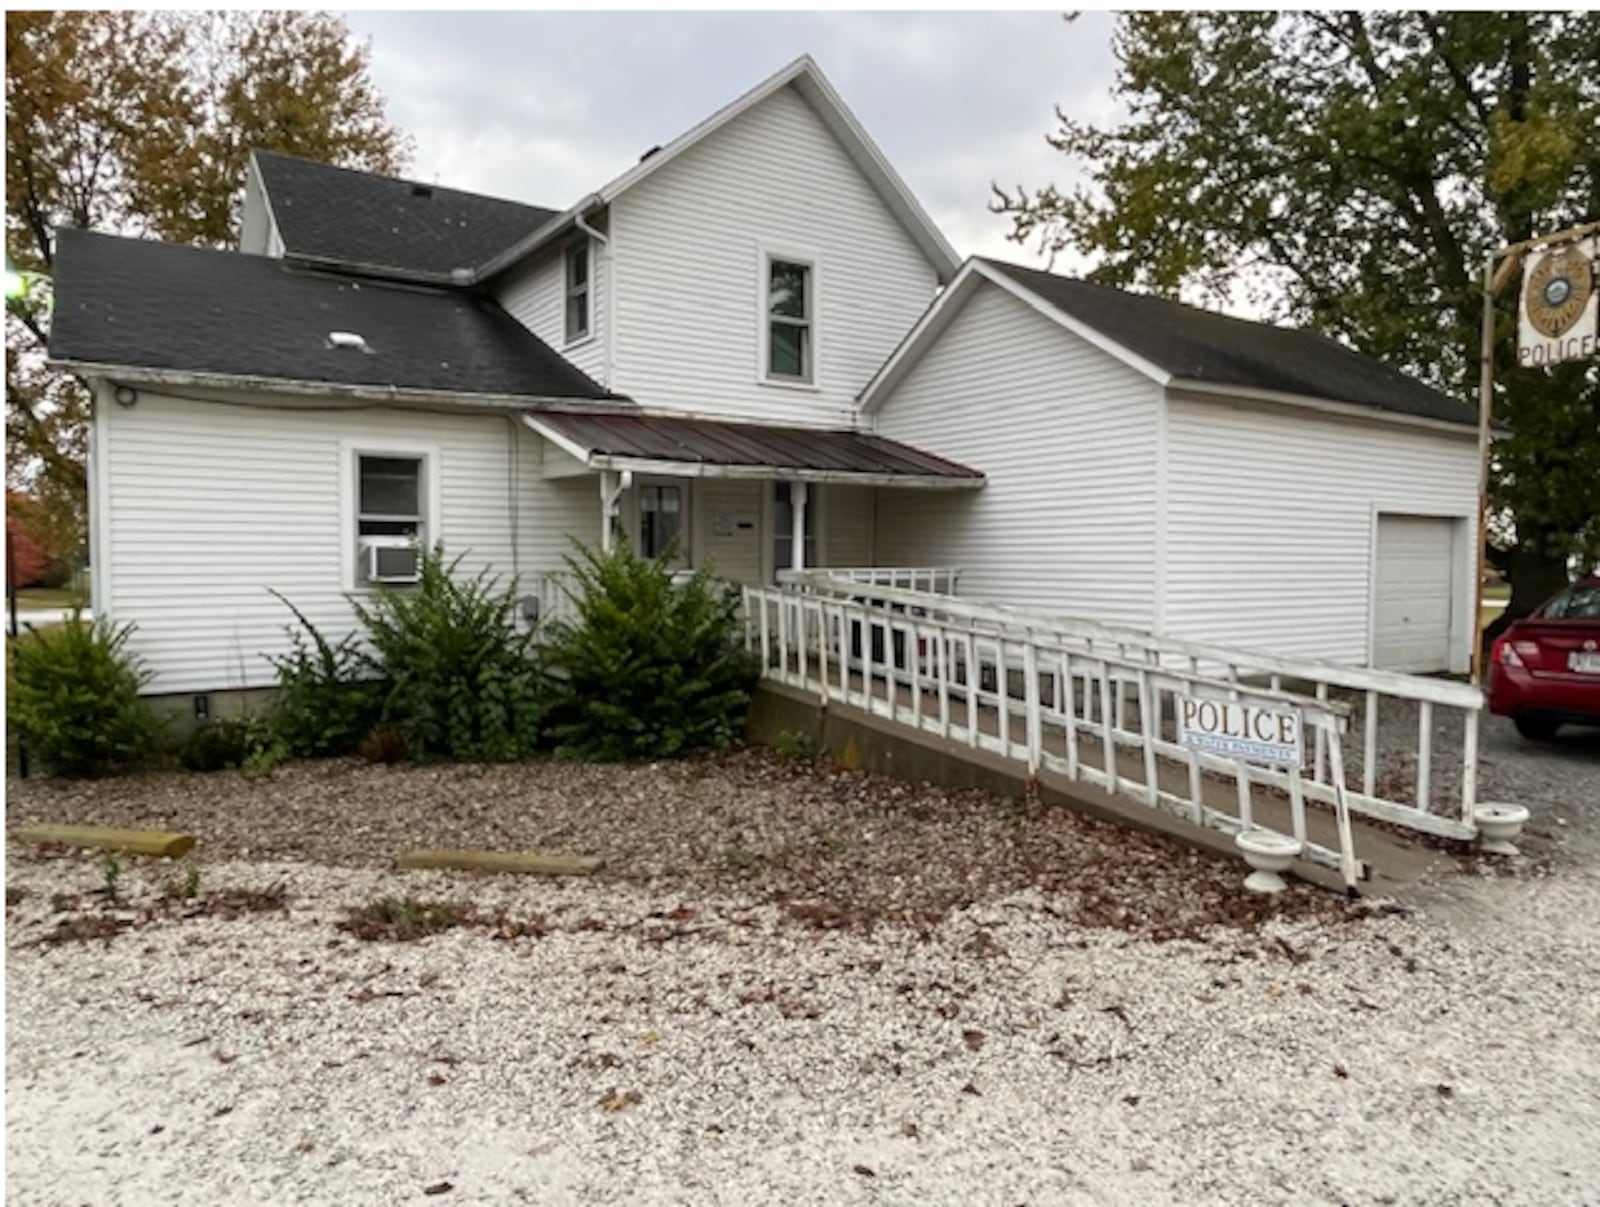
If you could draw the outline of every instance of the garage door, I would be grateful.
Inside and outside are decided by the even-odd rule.
[[[1395,515],[1379,515],[1377,536],[1374,665],[1382,669],[1422,672],[1448,671],[1451,663],[1452,601],[1455,575],[1453,553],[1456,520]]]

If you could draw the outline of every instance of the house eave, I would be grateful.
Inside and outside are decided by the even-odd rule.
[[[289,396],[295,398],[414,405],[443,404],[465,408],[518,409],[538,407],[554,411],[633,414],[639,409],[627,398],[594,399],[437,390],[369,384],[342,383],[189,370],[177,370],[50,358],[47,365],[86,378],[102,378],[112,383]]]
[[[1185,378],[1174,378],[1167,383],[1168,397],[1199,396],[1193,400],[1209,403],[1231,399],[1318,412],[1334,417],[1424,429],[1475,440],[1477,436],[1476,419],[1466,418],[1458,422],[1417,415],[1370,405],[1318,398],[1299,394]]]

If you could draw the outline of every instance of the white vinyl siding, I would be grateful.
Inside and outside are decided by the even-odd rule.
[[[863,567],[872,564],[873,517],[877,492],[873,488],[841,483],[830,483],[821,487],[813,486],[812,491],[823,495],[823,539],[822,566]]]
[[[1376,517],[1381,512],[1455,518],[1462,526],[1454,574],[1456,598],[1469,598],[1477,465],[1472,437],[1319,416],[1315,413],[1178,398],[1170,403],[1168,433],[1165,621],[1170,634],[1358,665],[1371,658]],[[1464,669],[1469,640],[1463,631],[1451,639],[1453,669]]]
[[[1149,628],[1153,623],[1155,582],[1155,455],[1159,393],[1154,383],[1050,321],[995,286],[983,285],[877,412],[880,433],[984,471],[988,479],[981,491],[931,492],[903,489],[878,490],[875,553],[882,566],[961,566],[961,594]]]
[[[561,568],[569,531],[591,541],[599,534],[599,501],[592,476],[547,481],[541,476],[539,440],[503,416],[451,415],[380,409],[342,412],[272,410],[177,400],[142,391],[135,407],[103,407],[97,428],[106,438],[98,460],[110,556],[104,585],[112,619],[138,625],[130,646],[156,673],[150,693],[214,690],[271,685],[274,674],[264,654],[286,652],[289,612],[267,589],[282,592],[332,639],[350,631],[353,619],[342,585],[354,521],[342,508],[341,463],[351,447],[382,448],[399,437],[437,449],[439,529],[448,556],[463,554],[462,571],[470,574],[487,567],[510,582],[514,529],[523,591],[531,593],[537,571]],[[515,462],[516,511],[511,505]]]
[[[791,88],[784,88],[635,185],[611,204],[610,219],[616,246],[617,336],[614,388],[654,407],[779,423],[850,426],[857,394],[933,298],[936,271],[806,102]],[[794,250],[814,266],[814,389],[761,381],[767,287],[762,270],[766,251],[779,258]]]
[[[603,385],[606,371],[606,307],[607,261],[612,249],[590,240],[588,302],[589,334],[569,344],[566,332],[567,281],[566,243],[545,249],[530,263],[519,267],[497,284],[496,293],[500,305],[516,320],[595,381]]]
[[[762,482],[707,478],[695,482],[694,505],[698,535],[695,542],[694,563],[696,568],[708,566],[715,575],[740,583],[759,583],[762,575],[763,505],[762,492],[766,484]]]

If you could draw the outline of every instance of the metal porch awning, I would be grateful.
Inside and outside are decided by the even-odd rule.
[[[591,470],[684,477],[855,483],[863,485],[933,489],[973,489],[984,485],[981,472],[873,433],[759,425],[674,416],[530,411],[522,415],[527,426]]]

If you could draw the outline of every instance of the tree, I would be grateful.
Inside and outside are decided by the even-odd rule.
[[[90,399],[81,383],[44,367],[53,231],[61,226],[85,227],[213,246],[235,240],[248,152],[259,147],[379,172],[399,171],[409,154],[409,142],[386,122],[382,99],[369,78],[369,48],[353,43],[342,19],[318,12],[29,12],[6,15],[6,266],[26,273],[27,292],[7,300],[6,356],[8,484],[28,487],[44,508],[65,509],[81,536],[86,523],[84,458]]]
[[[1121,17],[1114,45],[1120,65],[1114,91],[1132,116],[1119,126],[1097,127],[1057,110],[1059,128],[1048,140],[1088,176],[1072,190],[995,188],[994,210],[1012,217],[1011,239],[1053,252],[1072,246],[1100,257],[1092,278],[1171,295],[1188,288],[1216,301],[1243,295],[1275,319],[1312,326],[1464,400],[1476,399],[1485,251],[1600,216],[1600,15],[1593,13],[1254,12],[1138,12]],[[1545,370],[1519,370],[1511,353],[1515,289],[1499,298],[1495,413],[1512,427],[1493,455],[1492,505],[1509,513],[1514,542],[1505,559],[1514,588],[1507,619],[1524,614],[1564,580],[1567,557],[1600,555],[1600,372],[1592,361]]]
[[[21,588],[37,585],[45,575],[47,560],[45,548],[29,529],[26,520],[27,500],[14,492],[6,491],[7,585]]]

